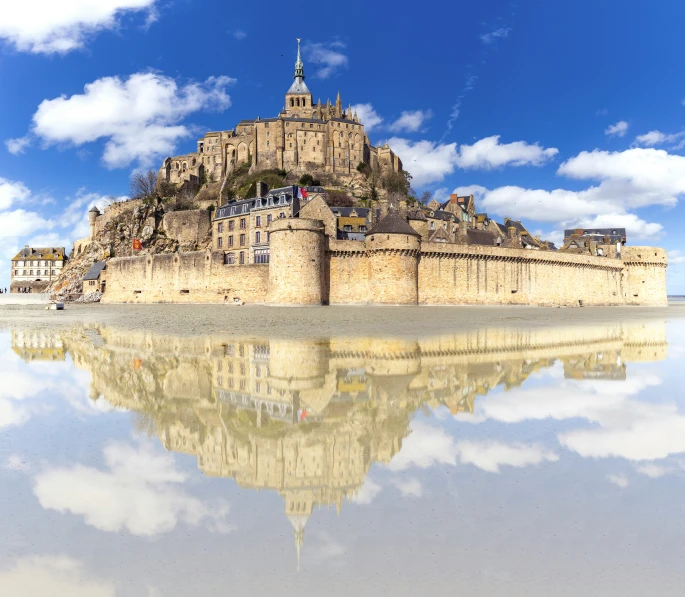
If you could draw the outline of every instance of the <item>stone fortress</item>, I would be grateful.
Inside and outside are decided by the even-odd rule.
[[[25,361],[65,359],[68,354],[75,365],[91,373],[90,398],[133,412],[137,432],[155,434],[166,450],[196,456],[198,468],[208,476],[232,479],[242,488],[275,491],[283,498],[284,512],[292,528],[298,559],[303,546],[307,521],[321,507],[341,509],[346,502],[355,500],[373,463],[390,463],[409,434],[412,415],[418,408],[445,408],[453,415],[469,417],[477,408],[477,403],[492,391],[516,389],[532,375],[561,363],[565,379],[624,381],[633,363],[657,361],[667,358],[665,322],[657,321],[646,324],[616,324],[604,326],[521,330],[497,328],[412,340],[373,339],[352,337],[308,340],[250,339],[221,335],[205,338],[164,336],[100,326],[64,331],[13,329],[12,347]]]
[[[314,103],[312,95],[305,82],[304,66],[301,59],[298,39],[298,51],[293,83],[285,95],[285,106],[277,117],[242,121],[232,130],[206,133],[197,143],[197,152],[166,158],[160,170],[160,179],[175,183],[202,179],[223,180],[242,164],[249,164],[252,171],[277,168],[288,171],[307,173],[324,172],[342,176],[354,174],[359,163],[365,163],[374,168],[388,167],[396,171],[402,171],[402,163],[387,145],[378,148],[371,145],[363,124],[350,107],[344,110],[339,92],[335,104]]]
[[[329,206],[326,188],[292,186],[273,189],[256,182],[255,197],[201,209],[165,214],[160,204],[143,229],[149,237],[159,231],[208,249],[115,257],[95,269],[88,279],[89,287],[105,290],[102,303],[225,303],[242,302],[287,305],[377,304],[388,305],[451,305],[474,304],[560,306],[633,305],[666,306],[667,252],[660,248],[626,246],[625,229],[570,230],[561,250],[531,234],[520,221],[505,218],[502,224],[477,211],[475,197],[452,195],[444,204],[434,200],[424,207],[408,200],[408,196],[383,190],[350,208]],[[337,105],[312,103],[298,49],[294,81],[286,95],[286,107],[277,118],[240,123],[235,131],[208,134],[200,141],[197,153],[166,160],[159,178],[179,184],[210,169],[225,179],[236,166],[249,163],[255,174],[269,168],[290,168],[307,174],[323,171],[358,177],[357,165],[367,165],[372,171],[403,174],[401,160],[388,149],[372,147],[357,116]],[[76,242],[75,252],[93,240],[108,221],[130,207],[124,202],[101,213],[91,210],[91,238]]]

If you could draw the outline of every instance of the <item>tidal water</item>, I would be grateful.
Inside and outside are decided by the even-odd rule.
[[[46,330],[17,327],[0,328],[0,595],[55,597],[282,595],[356,596],[473,595],[682,596],[685,585],[685,322],[655,322],[543,329],[491,329],[410,340],[345,337],[305,340],[221,336],[188,338],[139,333],[96,326]]]

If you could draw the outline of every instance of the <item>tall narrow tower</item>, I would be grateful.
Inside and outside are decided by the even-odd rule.
[[[294,81],[286,94],[285,101],[286,112],[289,116],[298,117],[306,117],[310,115],[313,109],[312,100],[312,95],[305,82],[304,67],[301,57],[300,40],[298,37],[297,42],[298,42],[297,59],[295,65]]]

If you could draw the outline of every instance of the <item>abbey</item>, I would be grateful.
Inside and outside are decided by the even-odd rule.
[[[289,171],[334,173],[341,176],[356,174],[356,167],[363,162],[372,167],[402,171],[402,163],[387,145],[380,147],[372,147],[363,124],[351,107],[344,109],[339,92],[335,104],[315,102],[306,82],[298,39],[298,50],[293,83],[287,91],[283,110],[274,118],[241,120],[234,129],[207,133],[198,141],[197,152],[166,158],[160,170],[160,179],[175,183],[205,179],[218,181],[228,176],[242,164],[249,164],[252,171],[277,168]]]

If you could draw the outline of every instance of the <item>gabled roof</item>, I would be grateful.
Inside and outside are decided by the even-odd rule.
[[[410,235],[420,237],[420,234],[413,229],[396,211],[392,210],[365,235],[367,236],[377,234],[399,234]]]
[[[60,247],[56,248],[52,247],[31,247],[25,246],[12,260],[25,260],[29,261],[36,260],[63,260],[66,252],[64,247]]]
[[[106,267],[106,262],[104,261],[94,263],[92,266],[91,266],[86,274],[83,279],[85,281],[93,280],[97,280],[102,272]]]

